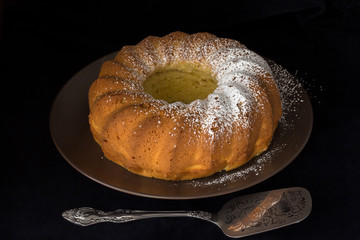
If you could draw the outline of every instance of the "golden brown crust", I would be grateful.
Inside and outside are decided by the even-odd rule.
[[[239,167],[247,162],[254,156],[266,150],[270,143],[278,121],[281,116],[281,103],[279,93],[270,73],[265,70],[260,64],[253,64],[254,72],[250,74],[254,80],[239,88],[247,87],[250,92],[256,93],[251,96],[252,102],[241,102],[237,103],[238,108],[229,113],[235,121],[216,122],[212,120],[218,117],[217,114],[209,115],[211,111],[217,108],[216,101],[212,105],[208,103],[210,110],[203,108],[197,108],[196,104],[170,106],[165,102],[154,99],[143,91],[142,83],[148,76],[159,69],[184,63],[191,64],[196,67],[215,72],[214,64],[209,63],[209,57],[223,49],[245,49],[243,45],[236,40],[220,38],[208,33],[187,34],[180,32],[175,32],[161,38],[151,36],[144,39],[136,46],[124,46],[113,60],[106,61],[102,66],[98,78],[91,86],[89,90],[89,104],[90,108],[89,121],[91,130],[95,139],[101,147],[106,157],[134,173],[145,176],[169,180],[181,180],[198,178],[208,176],[223,169],[230,170]],[[229,132],[224,130],[226,124],[231,124]],[[229,90],[237,93],[239,90]],[[229,82],[227,87],[232,87]]]

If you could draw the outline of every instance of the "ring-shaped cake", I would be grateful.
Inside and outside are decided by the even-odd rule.
[[[104,62],[98,77],[91,86],[89,92],[89,104],[90,108],[89,121],[92,134],[107,158],[132,172],[143,176],[171,180],[185,180],[205,177],[223,170],[232,170],[246,163],[253,157],[265,151],[269,146],[282,113],[281,100],[269,66],[263,58],[248,49],[238,41],[225,38],[220,38],[208,33],[187,34],[182,32],[174,32],[163,37],[149,36],[134,46],[124,46],[114,59]]]

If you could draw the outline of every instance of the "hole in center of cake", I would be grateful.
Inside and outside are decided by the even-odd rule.
[[[148,77],[143,83],[144,91],[154,97],[155,99],[164,100],[170,103],[179,101],[187,104],[192,102],[197,99],[203,100],[217,88],[217,80],[212,76],[210,72],[202,69],[195,68],[192,66],[185,64],[163,69],[155,72]]]

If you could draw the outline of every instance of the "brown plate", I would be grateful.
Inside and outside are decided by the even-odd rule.
[[[127,193],[146,197],[170,199],[194,199],[221,195],[245,189],[269,178],[281,170],[296,158],[307,142],[311,132],[313,121],[312,107],[305,91],[297,81],[284,69],[271,61],[268,61],[274,73],[275,78],[279,86],[283,104],[284,114],[275,133],[273,140],[268,150],[240,168],[228,172],[224,171],[202,179],[175,182],[156,179],[139,176],[132,173],[105,158],[99,146],[93,139],[88,122],[88,90],[92,82],[96,79],[102,63],[107,60],[113,58],[115,52],[90,64],[79,72],[68,81],[58,94],[52,106],[50,117],[50,129],[54,143],[61,154],[68,161],[70,165],[89,178],[108,187]]]

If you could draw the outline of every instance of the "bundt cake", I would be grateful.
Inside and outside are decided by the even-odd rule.
[[[114,58],[103,63],[98,78],[92,84],[89,90],[89,104],[90,108],[89,121],[92,134],[107,158],[134,173],[144,176],[168,180],[185,180],[205,177],[223,170],[231,170],[244,164],[268,148],[282,111],[279,93],[268,64],[263,58],[248,49],[236,40],[220,38],[208,33],[187,34],[182,32],[174,32],[163,37],[149,36],[134,46],[124,46]]]

